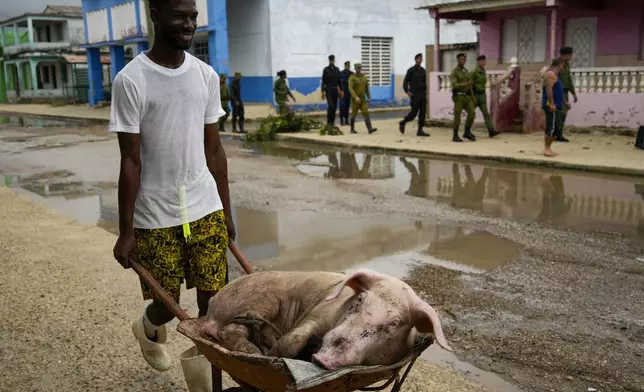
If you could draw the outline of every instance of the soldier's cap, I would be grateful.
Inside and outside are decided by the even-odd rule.
[[[241,72],[235,72],[234,76],[236,76],[234,77],[240,76],[241,78],[242,74]]]
[[[227,78],[227,74],[223,73],[222,73],[220,74],[219,75],[220,79],[223,79]]]
[[[356,63],[354,66],[355,69],[361,68],[361,64],[360,63]]]
[[[486,60],[486,56],[485,55],[481,55],[477,57],[477,61],[484,60]]]
[[[331,55],[327,58],[331,61],[334,61],[335,60],[335,56],[333,55]]]
[[[573,53],[573,48],[571,47],[562,47],[560,50],[560,54],[563,55],[568,55]]]

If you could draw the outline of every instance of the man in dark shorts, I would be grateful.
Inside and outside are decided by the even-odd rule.
[[[569,103],[565,100],[563,84],[558,74],[563,70],[564,64],[562,60],[558,58],[553,60],[551,66],[544,75],[544,84],[542,94],[542,108],[545,113],[545,144],[544,155],[550,157],[559,155],[551,150],[551,145],[557,137],[561,136],[562,128],[562,117],[564,108],[569,107]]]
[[[121,70],[113,81],[111,115],[109,130],[117,133],[121,156],[118,192],[119,206],[119,236],[113,250],[114,256],[124,268],[129,268],[131,258],[143,265],[178,304],[180,297],[180,284],[185,281],[187,288],[196,288],[199,317],[207,313],[209,299],[227,283],[227,251],[229,239],[235,239],[235,229],[232,219],[227,174],[227,161],[216,123],[225,113],[221,105],[219,77],[212,68],[187,52],[197,27],[197,9],[194,0],[149,0],[156,38],[151,49],[137,56]],[[171,367],[171,359],[165,347],[167,337],[166,324],[175,317],[142,281],[143,300],[153,300],[131,326],[146,361],[156,370],[165,371]]]

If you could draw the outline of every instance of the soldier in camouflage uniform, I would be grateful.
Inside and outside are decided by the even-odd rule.
[[[499,133],[494,130],[493,124],[488,110],[487,101],[487,95],[486,91],[487,77],[485,68],[486,64],[486,55],[480,55],[477,59],[478,65],[472,70],[471,75],[473,83],[473,89],[475,100],[475,106],[479,108],[483,116],[490,138],[496,137]]]
[[[220,74],[220,97],[222,109],[225,111],[225,115],[221,117],[218,123],[219,129],[220,131],[224,132],[226,131],[225,127],[225,123],[230,115],[230,97],[228,88],[226,83],[227,79],[227,74]]]
[[[368,105],[370,101],[370,92],[368,79],[361,71],[361,64],[355,64],[355,73],[350,76],[348,84],[349,84],[349,89],[353,102],[350,121],[351,129],[351,133],[357,133],[355,130],[355,119],[359,110],[360,110],[365,121],[369,134],[377,131],[377,129],[372,127],[371,121],[369,117],[368,109]]]
[[[560,57],[564,63],[564,67],[559,76],[563,84],[564,90],[564,101],[568,103],[570,102],[569,96],[572,95],[575,103],[578,101],[570,69],[570,62],[572,61],[573,53],[573,48],[569,47],[564,47],[560,49]],[[564,128],[568,110],[568,105],[565,105],[563,109],[561,130],[559,135],[556,135],[556,141],[561,142],[568,142],[570,141],[563,136],[563,128]]]
[[[294,102],[296,101],[289,88],[286,82],[287,74],[285,70],[282,70],[277,73],[278,79],[275,81],[274,86],[275,99],[278,106],[278,111],[280,116],[283,116],[287,114],[289,109],[286,103],[289,95]]]
[[[471,75],[465,67],[466,55],[462,53],[457,54],[458,65],[452,71],[450,75],[450,81],[452,85],[452,99],[454,103],[453,142],[463,142],[458,133],[460,125],[462,111],[465,110],[467,114],[465,126],[465,131],[463,137],[472,141],[476,140],[475,136],[471,133],[471,128],[474,122],[475,116],[475,100],[472,89],[473,83]]]

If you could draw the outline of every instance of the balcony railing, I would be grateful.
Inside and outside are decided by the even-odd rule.
[[[644,94],[644,67],[609,67],[605,68],[577,68],[571,70],[575,87],[578,93],[639,93]]]
[[[21,53],[30,52],[43,52],[52,51],[63,50],[67,49],[71,47],[71,42],[35,42],[33,43],[27,43],[15,45],[7,46],[4,49],[4,55],[13,55]]]

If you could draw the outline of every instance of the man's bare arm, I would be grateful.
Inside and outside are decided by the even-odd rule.
[[[129,236],[134,235],[133,222],[133,218],[136,198],[140,184],[140,172],[141,168],[140,153],[140,134],[135,134],[118,132],[118,139],[121,157],[120,164],[120,172],[118,186],[119,226],[119,231],[121,236]]]
[[[545,75],[545,83],[547,98],[547,103],[550,104],[554,104],[554,98],[553,87],[557,80],[557,78],[553,71],[548,71]]]
[[[227,159],[216,123],[205,125],[205,151],[208,169],[214,177],[217,184],[218,192],[223,205],[225,215],[228,222],[232,222],[232,215],[229,191],[227,164]],[[229,235],[234,241],[236,233],[229,233]]]

